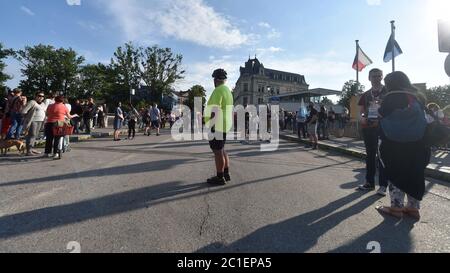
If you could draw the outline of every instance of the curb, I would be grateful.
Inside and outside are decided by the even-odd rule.
[[[345,148],[334,145],[321,143],[319,141],[318,146],[323,150],[332,150],[344,154],[355,157],[359,159],[365,160],[366,156],[365,152],[357,151],[359,150],[349,148]],[[430,167],[425,168],[425,174],[427,177],[447,182],[450,182],[450,173],[440,171]],[[310,144],[310,142],[306,140],[299,139],[295,137],[283,135],[279,135],[280,139],[286,140],[292,142],[296,142],[306,144]]]
[[[102,138],[107,138],[112,137],[114,133],[113,132],[103,133],[95,133],[95,132],[89,135],[78,135],[70,136],[69,140],[72,144],[73,143],[81,142],[93,139]],[[37,148],[44,148],[45,146],[45,140],[38,140],[40,141],[36,141],[35,146]],[[128,132],[127,130],[123,130],[122,129],[121,134],[127,134]],[[16,151],[16,147],[11,147],[10,151]]]

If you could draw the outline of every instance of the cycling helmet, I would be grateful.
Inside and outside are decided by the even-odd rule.
[[[222,80],[228,79],[227,78],[227,72],[223,69],[216,69],[213,73],[212,77],[215,79]]]

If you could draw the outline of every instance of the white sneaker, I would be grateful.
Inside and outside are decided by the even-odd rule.
[[[377,192],[378,195],[382,196],[386,196],[386,191],[387,191],[386,187],[380,187],[378,191]]]
[[[60,153],[55,153],[53,157],[54,160],[59,160],[60,159],[59,154]]]

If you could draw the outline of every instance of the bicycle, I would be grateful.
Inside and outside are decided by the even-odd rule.
[[[64,153],[70,151],[70,148],[69,143],[63,143],[65,142],[64,140],[66,136],[68,136],[72,135],[75,127],[67,124],[62,125],[64,126],[57,126],[53,127],[53,135],[56,137],[60,137],[60,139],[58,145],[58,159],[62,159],[62,153]]]

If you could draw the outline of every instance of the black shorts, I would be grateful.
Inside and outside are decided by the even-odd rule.
[[[160,127],[160,123],[159,120],[155,120],[157,121],[151,121],[152,128],[156,129]]]
[[[213,140],[209,141],[210,148],[214,151],[223,150],[224,148],[225,147],[227,134],[225,133],[223,133],[223,140],[217,140],[214,138]]]

